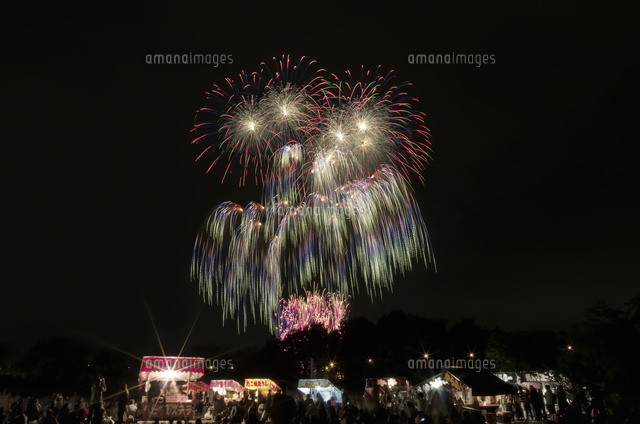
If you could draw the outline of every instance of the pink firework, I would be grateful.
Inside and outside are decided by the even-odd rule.
[[[326,293],[318,294],[314,291],[306,291],[304,297],[293,295],[287,300],[283,299],[280,300],[280,312],[277,318],[277,330],[279,339],[284,340],[290,333],[306,329],[314,324],[318,324],[325,328],[328,333],[339,329],[348,316],[348,297],[344,296],[339,293]]]

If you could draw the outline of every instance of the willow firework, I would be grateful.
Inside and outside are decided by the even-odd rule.
[[[296,65],[283,57],[272,70],[263,63],[261,70],[250,75],[242,72],[236,82],[228,78],[226,88],[216,86],[206,96],[218,106],[200,109],[196,115],[194,143],[205,146],[198,160],[211,160],[209,169],[226,159],[224,178],[239,169],[241,187],[250,176],[263,187],[262,200],[243,207],[230,201],[220,204],[205,221],[195,243],[191,271],[206,301],[219,304],[223,310],[223,320],[237,318],[239,327],[251,318],[267,323],[274,330],[280,297],[302,292],[314,282],[327,292],[354,295],[362,288],[372,299],[392,289],[394,275],[403,274],[417,261],[432,262],[428,235],[420,211],[408,182],[411,175],[418,175],[429,158],[430,146],[424,115],[411,109],[412,100],[403,90],[408,84],[393,85],[394,74],[363,71],[357,81],[348,71],[344,79],[331,75],[302,59]]]

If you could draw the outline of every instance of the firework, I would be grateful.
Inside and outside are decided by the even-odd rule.
[[[223,320],[234,318],[246,325],[250,318],[269,324],[273,329],[281,295],[304,292],[315,280],[321,289],[333,293],[356,294],[362,289],[372,298],[392,289],[394,275],[403,274],[417,261],[428,262],[432,259],[427,231],[408,181],[411,176],[419,174],[429,158],[428,132],[422,114],[411,109],[411,100],[404,91],[408,84],[393,85],[393,73],[363,72],[357,82],[349,72],[344,81],[337,77],[325,78],[314,62],[293,64],[284,58],[275,62],[274,72],[264,64],[261,71],[250,75],[241,73],[237,82],[228,79],[226,90],[216,86],[207,96],[220,107],[200,109],[196,115],[194,143],[205,145],[198,161],[213,157],[211,167],[226,158],[224,178],[231,172],[240,170],[240,186],[252,174],[263,187],[262,200],[243,207],[232,202],[223,202],[208,217],[196,239],[191,270],[193,279],[199,282],[204,299],[223,307]]]
[[[336,293],[326,293],[318,294],[314,291],[306,291],[305,297],[294,295],[287,300],[281,298],[279,312],[277,316],[277,335],[280,340],[284,340],[292,332],[304,330],[314,324],[319,324],[328,332],[334,331],[339,329],[348,316],[348,304],[347,297]]]

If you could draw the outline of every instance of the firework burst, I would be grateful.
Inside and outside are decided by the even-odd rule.
[[[418,175],[429,158],[430,149],[423,114],[413,111],[404,89],[408,84],[393,85],[393,73],[363,72],[357,82],[349,72],[345,79],[323,77],[323,71],[301,59],[296,65],[283,58],[275,61],[274,71],[264,64],[259,72],[250,75],[241,73],[237,82],[227,79],[227,90],[217,86],[207,95],[219,108],[201,108],[196,115],[194,143],[205,146],[198,160],[212,160],[210,168],[225,158],[227,162],[223,179],[234,170],[240,170],[240,186],[252,174],[263,187],[262,200],[243,207],[232,202],[224,202],[209,215],[197,237],[194,249],[191,272],[205,299],[223,307],[223,320],[236,317],[239,326],[252,318],[275,327],[279,300],[285,292],[291,295],[302,292],[314,281],[330,293],[356,294],[362,289],[372,298],[392,289],[393,276],[410,270],[415,261],[430,262],[432,258],[426,227],[408,182],[411,175]]]
[[[348,302],[347,297],[336,293],[327,293],[317,294],[315,290],[311,291],[306,291],[304,296],[293,295],[287,300],[281,299],[279,305],[279,312],[277,316],[277,337],[282,341],[291,333],[304,330],[315,324],[319,324],[328,332],[339,330],[343,323],[348,317]]]

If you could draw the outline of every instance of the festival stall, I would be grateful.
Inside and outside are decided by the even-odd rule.
[[[437,392],[438,396],[429,396],[428,402],[437,404],[444,398],[447,403],[449,402],[473,413],[481,413],[485,418],[487,423],[495,423],[499,415],[502,421],[510,421],[512,416],[500,406],[506,403],[502,401],[502,396],[513,395],[517,393],[516,387],[503,381],[487,370],[467,369],[443,369],[441,374],[435,376],[419,384],[424,391],[430,394]]]
[[[572,386],[570,379],[563,375],[554,371],[546,371],[544,372],[531,372],[527,373],[513,372],[498,372],[494,373],[497,377],[510,384],[514,385],[519,388],[521,392],[533,386],[544,398],[547,393],[547,386],[552,392],[554,397],[556,396],[560,387],[570,390],[564,393],[569,401],[573,400],[570,393]],[[523,415],[524,404],[515,406],[521,410]]]
[[[342,403],[342,392],[327,379],[300,379],[298,382],[298,390],[305,394],[310,395],[314,397],[318,394],[320,394],[325,402],[327,402],[333,398],[335,403],[334,406]]]
[[[144,356],[139,375],[139,384],[144,386],[146,394],[142,399],[142,418],[145,420],[157,418],[162,419],[180,418],[185,419],[193,419],[195,414],[195,405],[188,393],[189,384],[195,384],[198,379],[204,375],[204,358],[188,357],[166,357]]]

